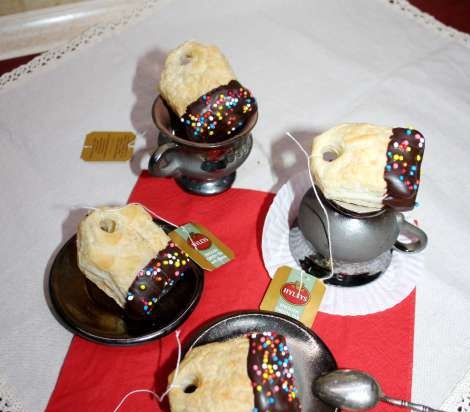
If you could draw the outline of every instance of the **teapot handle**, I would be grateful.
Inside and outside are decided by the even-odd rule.
[[[150,156],[148,167],[149,173],[155,176],[175,176],[178,174],[180,165],[179,157],[174,154],[181,148],[178,144],[171,142],[162,145],[158,147],[156,151]],[[172,152],[174,156],[169,156]]]
[[[400,251],[409,253],[422,251],[426,247],[428,240],[426,233],[422,230],[416,226],[412,224],[407,221],[402,213],[397,213],[397,220],[399,227],[399,234],[404,236],[408,238],[411,242],[403,242],[396,240],[394,244],[394,248]]]

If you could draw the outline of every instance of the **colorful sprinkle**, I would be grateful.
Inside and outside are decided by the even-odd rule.
[[[253,387],[255,399],[255,406],[254,410],[261,412],[282,412],[286,411],[297,412],[301,410],[301,406],[298,396],[298,389],[295,384],[294,371],[292,364],[292,357],[290,354],[284,337],[273,332],[265,332],[263,333],[253,333],[248,335],[251,349],[248,356],[248,370]]]
[[[414,208],[417,191],[419,187],[419,178],[420,164],[424,150],[424,137],[418,132],[409,128],[394,128],[388,146],[386,154],[386,164],[384,172],[384,177],[387,183],[387,194],[383,202],[387,206],[391,207],[397,210],[409,210]]]
[[[173,242],[169,242],[165,249],[159,252],[157,256],[148,263],[146,267],[139,271],[127,294],[127,308],[129,313],[138,317],[155,315],[156,303],[169,291],[179,278],[183,277],[184,271],[187,267],[188,263],[186,254],[179,249]],[[180,258],[185,257],[185,259]]]
[[[185,113],[180,119],[183,124],[186,125],[186,133],[189,140],[208,142],[223,141],[242,127],[249,114],[257,108],[256,102],[250,91],[246,89],[237,82],[233,80],[226,85],[217,88],[202,96],[196,101],[190,104]]]

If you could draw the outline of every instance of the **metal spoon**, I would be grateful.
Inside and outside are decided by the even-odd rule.
[[[355,411],[369,409],[373,407],[380,401],[386,402],[399,407],[409,408],[409,409],[420,412],[444,412],[427,406],[410,402],[395,399],[385,396],[376,380],[371,376],[363,372],[355,370],[344,369],[331,372],[316,379],[313,386],[313,390],[316,395],[327,404],[338,408],[351,410]]]

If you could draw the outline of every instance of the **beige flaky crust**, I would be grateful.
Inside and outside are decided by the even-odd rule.
[[[161,74],[160,83],[160,90],[163,97],[177,115],[181,116],[185,113],[187,106],[203,95],[217,87],[228,84],[232,80],[236,79],[234,74],[226,58],[216,46],[201,44],[193,41],[189,41],[184,43],[169,53],[165,61],[164,68]]]
[[[249,341],[245,336],[227,341],[212,343],[194,348],[188,353],[180,364],[177,376],[173,382],[174,371],[169,378],[169,384],[173,383],[173,387],[169,393],[171,412],[251,412],[254,407],[254,398],[252,385],[247,370],[247,359],[249,347]],[[185,393],[185,389],[193,385],[196,389],[190,393]]]
[[[392,128],[363,123],[351,123],[339,125],[314,138],[312,150],[311,167],[314,176],[315,182],[320,188],[327,199],[336,201],[343,206],[352,210],[365,211],[380,210],[383,206],[382,201],[386,193],[387,186],[384,177],[384,171],[387,160],[386,156],[388,144],[392,135]],[[337,156],[334,160],[328,161],[324,154]],[[355,209],[354,205],[358,205],[368,209]]]
[[[150,214],[141,205],[128,205],[114,208],[106,207],[98,208],[84,218],[79,225],[77,236],[78,264],[81,271],[102,290],[113,299],[123,308],[128,290],[139,271],[167,245],[170,239],[159,226],[154,223]]]

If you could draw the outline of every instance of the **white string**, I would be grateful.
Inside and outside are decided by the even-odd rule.
[[[176,330],[175,335],[178,347],[178,353],[177,362],[174,375],[173,376],[172,382],[167,388],[165,392],[161,395],[159,395],[155,392],[151,390],[147,389],[139,389],[128,392],[121,400],[117,406],[112,412],[117,412],[122,406],[128,397],[134,394],[139,393],[148,393],[155,397],[161,403],[164,399],[173,388],[180,387],[177,385],[173,385],[177,377],[179,372],[179,368],[181,360],[181,342],[179,337],[180,335],[180,330]]]
[[[128,205],[120,207],[121,208],[115,209],[117,210],[121,209],[129,205],[137,205],[142,207],[148,212],[155,217],[165,222],[166,223],[176,227],[179,226],[170,221],[162,217],[156,213],[152,210],[148,208],[140,203],[136,202],[132,202],[134,203],[129,203]]]
[[[299,288],[297,294],[297,298],[301,297],[300,296],[300,293],[303,287],[303,275],[304,271],[302,269],[300,272],[300,283]]]
[[[155,217],[173,226],[174,226],[178,227],[179,226],[163,218],[145,206],[139,203],[133,202],[135,203],[130,203],[130,205],[139,205]],[[198,250],[197,245],[192,238],[191,235],[184,226],[180,226],[179,228],[181,229],[187,234],[192,246],[197,250]]]
[[[135,203],[130,203],[130,205],[139,205],[155,217],[173,226],[179,227],[182,230],[187,234],[190,241],[193,247],[197,250],[198,250],[197,245],[192,238],[191,235],[184,226],[179,226],[163,218],[150,209],[140,203],[134,202]]]
[[[99,210],[99,208],[87,205],[79,204],[77,204],[73,206],[73,209],[84,209],[95,210]]]
[[[180,332],[178,329],[176,332],[176,337],[178,345],[178,351],[177,362],[174,375],[171,383],[168,387],[166,391],[162,394],[159,400],[160,400],[160,403],[170,391],[177,386],[173,385],[177,377],[179,372],[179,368],[181,360],[181,343],[179,338]]]
[[[310,161],[312,156],[308,154],[298,141],[290,132],[286,132],[286,135],[294,141],[300,149],[305,156],[307,160],[308,172],[312,188],[317,199],[325,215],[327,226],[327,236],[329,253],[330,275],[327,277],[323,278],[323,280],[329,279],[334,276],[334,268],[332,248],[331,234],[329,217],[327,211],[318,194],[313,177]]]
[[[134,390],[126,394],[115,409],[114,410],[113,412],[117,412],[126,400],[129,397],[134,394],[139,393],[148,393],[152,395],[160,401],[160,397],[154,392],[148,389],[137,389],[139,390]]]
[[[118,211],[130,205],[137,205],[142,207],[143,208],[153,216],[161,220],[170,225],[175,227],[179,227],[182,230],[187,234],[192,246],[197,250],[198,250],[197,245],[191,236],[190,232],[183,226],[181,226],[177,225],[170,221],[164,218],[142,204],[137,202],[133,202],[128,204],[124,206],[114,207],[111,209],[107,209],[112,212],[114,211]],[[93,207],[92,206],[80,205],[81,208],[89,209],[94,210],[99,210],[99,208]]]

